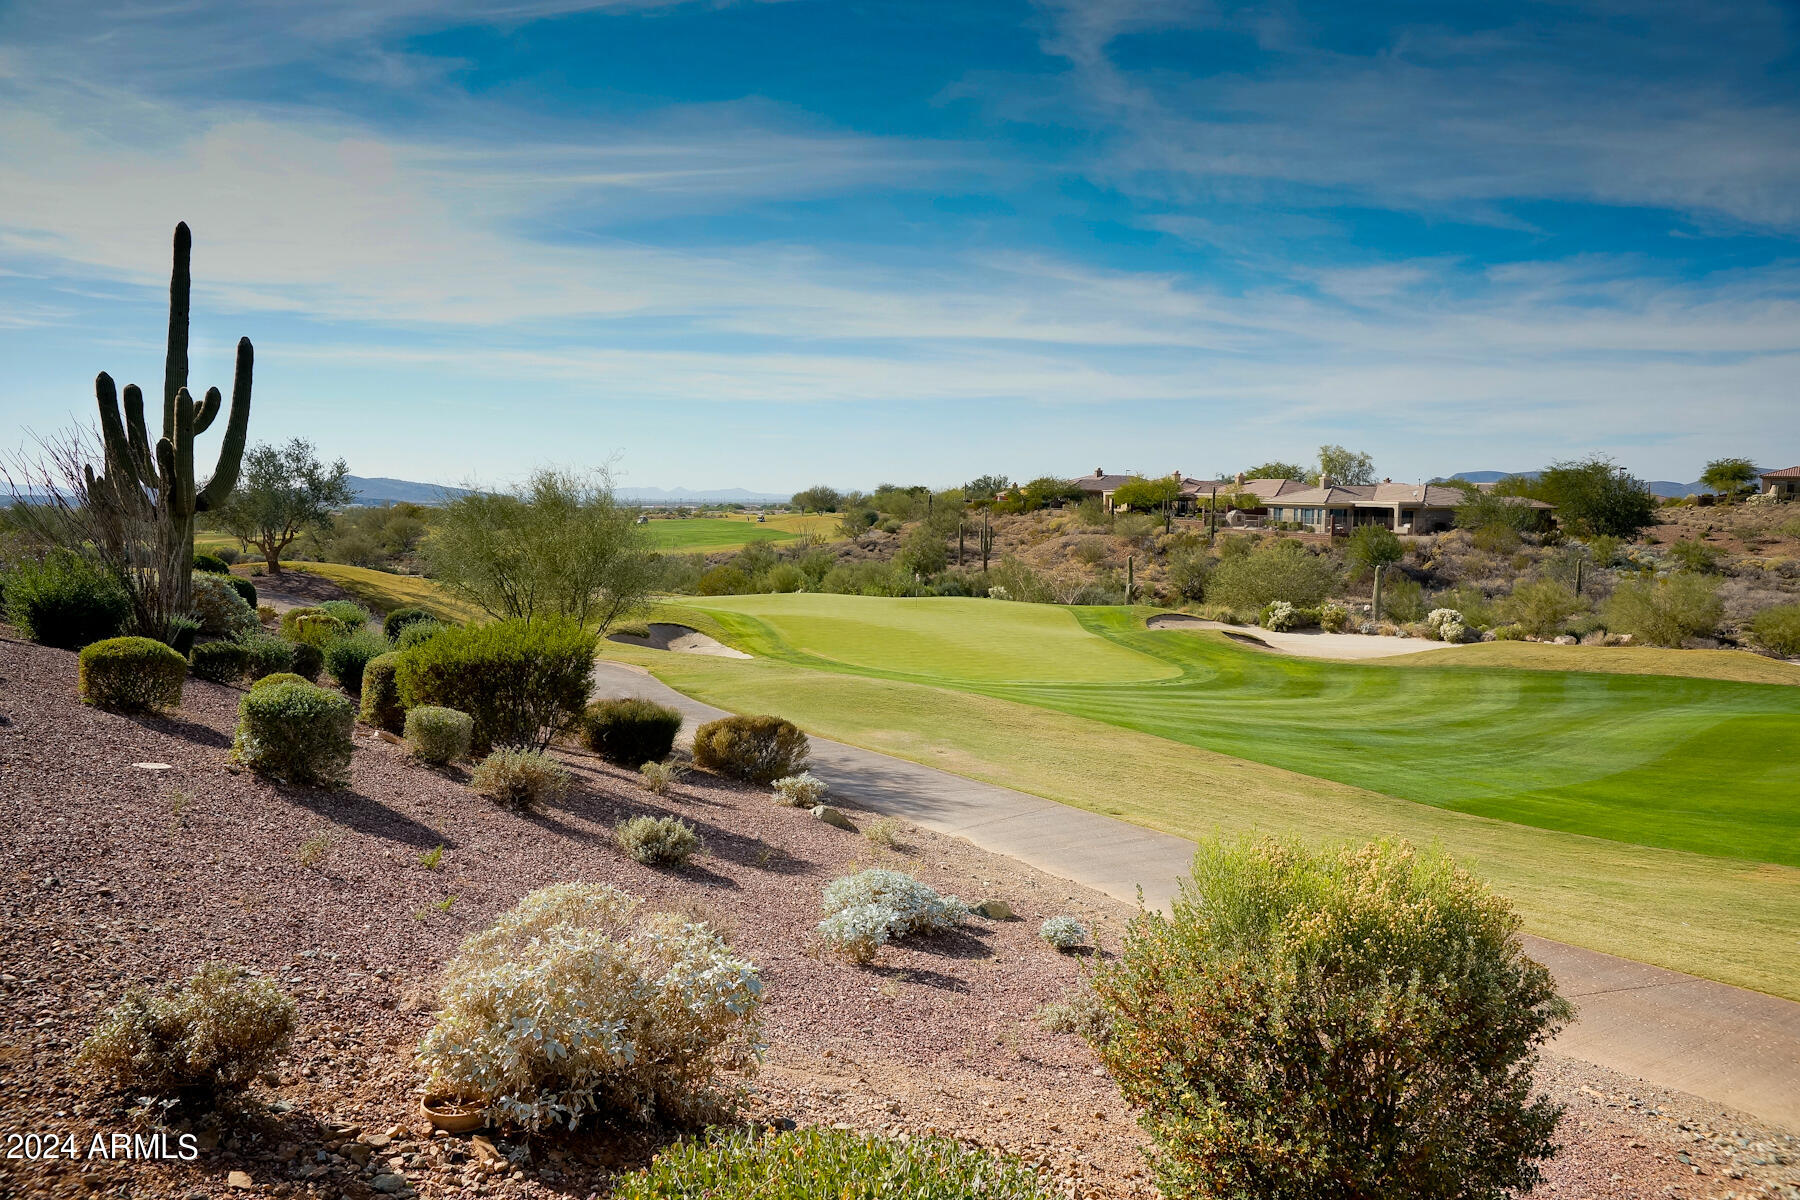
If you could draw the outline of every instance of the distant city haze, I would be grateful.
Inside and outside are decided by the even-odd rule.
[[[1308,463],[1322,442],[1370,452],[1379,475],[1416,481],[1473,464],[1523,471],[1599,451],[1646,480],[1681,484],[1719,456],[1800,464],[1800,77],[1791,4],[1415,7],[1142,3],[1114,0],[946,5],[569,0],[147,5],[101,1],[0,7],[0,451],[92,417],[95,372],[155,390],[161,379],[170,231],[182,219],[194,228],[193,383],[228,387],[235,339],[257,345],[253,442],[303,437],[362,477],[499,485],[544,466],[611,466],[621,491],[685,487],[783,496],[804,485],[955,484],[982,474],[1225,473],[1272,460]]]

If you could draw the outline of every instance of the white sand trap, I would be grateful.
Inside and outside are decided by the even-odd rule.
[[[1236,626],[1183,614],[1162,614],[1149,619],[1147,626],[1152,629],[1207,629],[1219,631],[1236,642],[1305,657],[1346,660],[1383,658],[1451,648],[1442,643],[1421,639],[1372,636],[1325,632],[1318,630],[1275,632],[1252,626]]]
[[[725,645],[710,636],[683,625],[670,623],[649,623],[649,637],[615,633],[608,635],[608,640],[633,645],[674,652],[740,659],[749,659],[750,655]]]

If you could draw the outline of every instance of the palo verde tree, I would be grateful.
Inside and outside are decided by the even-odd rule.
[[[568,618],[603,633],[616,620],[642,603],[654,584],[658,567],[645,530],[636,524],[634,511],[616,502],[606,471],[586,475],[541,469],[517,492],[475,491],[446,503],[422,549],[430,573],[453,592],[501,619]]]
[[[104,475],[85,469],[84,502],[113,515],[101,524],[117,530],[121,543],[135,541],[147,530],[149,546],[121,544],[100,547],[100,554],[117,561],[134,597],[135,621],[141,632],[163,637],[172,618],[187,615],[192,606],[191,569],[195,514],[220,509],[235,485],[246,440],[252,389],[253,349],[248,337],[238,340],[229,415],[213,474],[202,484],[196,478],[194,441],[211,427],[223,408],[222,394],[214,386],[197,402],[188,388],[191,234],[185,222],[175,229],[160,438],[149,441],[142,390],[134,383],[123,390],[123,413],[113,378],[101,371],[95,384],[104,454]]]
[[[1113,497],[1115,505],[1123,506],[1135,511],[1158,512],[1163,516],[1166,533],[1171,528],[1174,507],[1180,498],[1181,484],[1179,479],[1172,476],[1152,478],[1133,476],[1114,490]]]
[[[1313,479],[1315,483],[1324,478],[1329,478],[1333,484],[1362,485],[1373,484],[1376,480],[1373,458],[1366,453],[1353,451],[1338,445],[1327,444],[1320,446],[1318,456],[1318,469]]]
[[[843,495],[836,489],[823,485],[817,485],[792,495],[791,504],[803,514],[810,512],[824,513],[839,511],[843,503]]]
[[[1738,457],[1728,457],[1709,461],[1699,479],[1706,487],[1730,500],[1742,493],[1752,490],[1757,476],[1757,468],[1750,459]]]
[[[1642,529],[1656,522],[1656,502],[1642,482],[1605,456],[1595,455],[1579,460],[1558,462],[1547,468],[1531,486],[1530,494],[1554,506],[1558,522],[1568,529],[1585,536],[1635,537]]]
[[[305,531],[329,525],[333,510],[352,503],[355,495],[347,480],[347,464],[340,458],[328,468],[318,460],[311,444],[296,437],[285,446],[259,445],[248,453],[241,483],[224,506],[221,516],[223,527],[234,536],[259,548],[271,576],[281,574],[281,552]]]
[[[1303,479],[1307,473],[1303,466],[1276,460],[1259,465],[1248,470],[1243,473],[1247,480],[1262,479]]]

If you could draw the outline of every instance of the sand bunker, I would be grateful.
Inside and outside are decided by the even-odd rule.
[[[684,625],[669,623],[649,623],[649,637],[617,633],[608,635],[608,640],[626,644],[674,652],[742,659],[749,659],[750,655],[725,645],[710,636]]]
[[[1217,630],[1235,642],[1306,657],[1332,659],[1370,659],[1449,649],[1444,643],[1421,639],[1326,633],[1318,630],[1278,632],[1237,627],[1184,614],[1162,614],[1149,619],[1147,626],[1151,629]]]

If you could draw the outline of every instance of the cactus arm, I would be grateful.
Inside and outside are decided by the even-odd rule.
[[[140,486],[153,487],[156,482],[156,471],[155,462],[148,442],[144,418],[143,392],[136,384],[126,386],[123,393],[123,401],[131,460]]]
[[[121,419],[118,397],[114,382],[107,373],[101,372],[95,379],[95,389],[101,425],[105,464],[108,475],[129,476],[132,470],[128,439]]]
[[[170,308],[165,370],[163,424],[163,438],[175,438],[177,421],[176,396],[187,385],[189,369],[188,354],[191,277],[190,272],[191,250],[191,232],[183,221],[177,225],[174,235],[174,258],[170,288]]]
[[[195,420],[195,434],[204,433],[212,423],[220,410],[222,397],[218,387],[208,388],[202,403],[197,412]]]
[[[168,508],[177,517],[190,517],[195,511],[195,493],[193,451],[195,417],[198,405],[185,387],[176,394],[176,437],[173,446],[176,472],[173,492],[165,501]]]
[[[214,472],[196,500],[196,511],[214,511],[222,507],[236,484],[246,441],[251,401],[253,370],[253,346],[248,338],[239,338],[233,388],[227,425]]]

